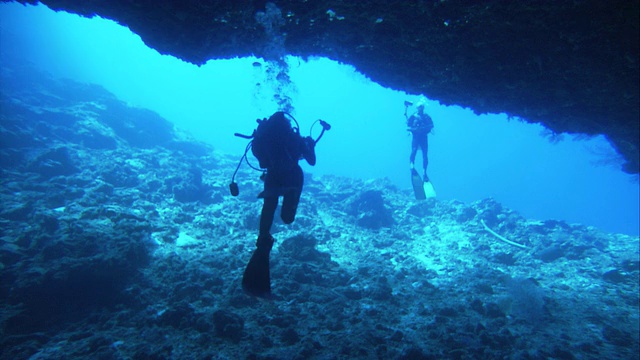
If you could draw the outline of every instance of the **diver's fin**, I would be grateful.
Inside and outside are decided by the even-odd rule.
[[[270,277],[269,256],[274,240],[269,234],[268,237],[258,239],[258,247],[254,252],[247,266],[243,275],[242,284],[244,291],[251,295],[259,297],[269,297],[271,293],[270,286]]]
[[[436,197],[436,193],[434,188],[431,182],[429,181],[423,183],[423,190],[426,198],[434,198]]]
[[[423,200],[426,199],[425,191],[423,185],[423,181],[422,179],[416,170],[412,168],[411,171],[411,180],[414,192],[415,197],[419,200]]]
[[[268,297],[270,294],[270,278],[269,257],[269,253],[263,249],[257,248],[254,252],[245,270],[242,281],[242,286],[245,292],[251,295],[259,297]]]

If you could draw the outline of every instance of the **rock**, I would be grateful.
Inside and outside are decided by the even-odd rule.
[[[462,223],[468,222],[472,220],[477,214],[477,211],[471,207],[466,207],[466,206],[459,209],[455,216],[457,222]]]
[[[502,310],[498,304],[492,302],[490,303],[485,304],[485,315],[490,318],[501,318],[505,316],[504,312]]]
[[[0,216],[5,219],[13,221],[27,221],[30,215],[34,210],[33,203],[29,202],[23,203],[7,203],[3,204],[3,208]]]
[[[487,226],[491,228],[495,228],[500,222],[500,215],[502,215],[503,211],[502,205],[490,198],[491,199],[484,199],[478,202],[473,203],[472,205],[476,210],[479,214],[480,219],[484,220]]]
[[[620,265],[623,270],[627,272],[636,272],[640,271],[640,259],[636,258],[626,258],[628,259],[623,259],[620,263]]]
[[[351,300],[359,300],[363,298],[363,291],[360,289],[356,287],[348,287],[343,290],[343,295],[347,298]]]
[[[140,182],[137,171],[133,168],[129,166],[121,164],[116,163],[106,166],[103,170],[102,168],[101,179],[109,185],[116,188],[133,188],[137,187]],[[109,190],[103,189],[107,192]]]
[[[482,301],[476,298],[470,304],[470,308],[478,313],[478,314],[483,315],[485,314],[485,309],[483,305]]]
[[[614,326],[609,325],[605,325],[602,330],[602,334],[605,340],[614,345],[619,346],[628,346],[634,342],[634,335],[631,334],[619,329]]]
[[[439,358],[440,357],[436,356],[423,352],[421,349],[417,348],[411,348],[407,350],[397,359],[400,360],[435,360]]]
[[[175,241],[175,245],[179,247],[189,247],[198,245],[200,242],[195,238],[181,231],[178,235],[177,239]]]
[[[200,201],[204,204],[208,204],[212,202],[212,196],[211,198],[212,189],[208,186],[202,183],[202,173],[200,169],[196,168],[191,168],[181,179],[178,185],[173,186],[173,193],[176,200],[184,203]]]
[[[382,227],[389,227],[394,224],[394,221],[390,211],[385,205],[381,192],[376,190],[368,190],[361,193],[352,200],[348,206],[349,214],[356,217],[358,226],[370,229],[378,229]]]
[[[233,341],[237,342],[241,340],[243,334],[244,324],[244,320],[239,316],[231,312],[223,310],[219,310],[213,313],[213,321],[216,335],[220,337],[229,339]]]
[[[74,165],[69,154],[69,150],[65,147],[60,147],[50,150],[34,159],[27,167],[28,171],[38,173],[43,179],[47,180],[57,176],[67,176],[78,172],[79,171]]]
[[[544,307],[545,303],[543,290],[535,280],[530,278],[517,278],[512,278],[507,281],[507,289],[512,301],[510,314],[515,317],[527,321],[532,324],[537,324],[543,321],[545,316]]]
[[[331,260],[331,254],[319,252],[316,248],[317,240],[313,236],[301,234],[287,239],[283,241],[280,247],[284,254],[292,257],[293,259],[304,262],[327,262]]]
[[[627,279],[627,275],[623,274],[620,270],[616,269],[612,269],[603,273],[602,278],[606,281],[611,283],[616,284],[624,283]]]
[[[99,150],[115,150],[117,147],[117,141],[111,136],[100,133],[96,131],[89,131],[80,135],[80,140],[84,146],[90,149]]]
[[[407,213],[416,216],[420,218],[425,218],[425,217],[433,215],[433,204],[429,203],[429,201],[420,201],[422,202],[415,203],[410,206],[407,210]]]
[[[165,310],[158,318],[158,323],[162,325],[172,326],[172,327],[180,329],[180,328],[191,327],[196,321],[195,311],[189,304],[181,302]]]
[[[535,257],[545,262],[551,262],[564,256],[565,254],[565,249],[558,245],[553,245],[538,251],[535,255]]]
[[[438,314],[441,316],[448,317],[457,317],[458,315],[458,311],[455,309],[451,307],[444,307],[438,310]]]
[[[515,259],[513,254],[511,253],[506,253],[500,252],[494,255],[493,254],[493,259],[495,262],[510,266],[515,264],[516,263],[516,259]]]
[[[282,332],[280,337],[283,343],[289,345],[289,346],[294,345],[300,342],[301,338],[299,334],[293,329],[291,328],[287,328]]]
[[[387,279],[384,277],[379,277],[376,282],[372,285],[371,290],[369,297],[377,301],[390,301],[393,297],[393,290]]]
[[[112,128],[115,134],[134,147],[143,148],[149,148],[167,145],[172,139],[174,135],[174,129],[172,124],[154,112],[146,109],[140,109],[128,107],[122,102],[115,99],[108,99],[106,105],[110,111],[104,112],[99,121]]]

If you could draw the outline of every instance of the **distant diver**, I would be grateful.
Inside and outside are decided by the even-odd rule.
[[[434,126],[433,121],[429,115],[424,112],[425,105],[422,99],[417,105],[417,110],[413,115],[408,116],[408,108],[414,104],[405,100],[405,110],[404,114],[407,121],[408,130],[412,135],[412,140],[410,158],[411,179],[415,197],[419,200],[435,197],[436,195],[435,190],[427,174],[428,158],[428,135],[432,130]],[[415,159],[419,148],[422,152],[423,166],[423,174],[422,179],[415,169]]]
[[[280,196],[282,196],[281,218],[286,225],[294,221],[302,190],[304,180],[303,172],[297,161],[304,159],[312,166],[316,164],[315,146],[322,137],[325,131],[330,130],[330,125],[322,120],[317,121],[322,127],[322,131],[315,141],[311,136],[304,137],[300,135],[299,126],[296,120],[288,113],[277,111],[268,119],[257,120],[258,126],[251,136],[239,134],[234,135],[252,140],[248,145],[233,175],[229,190],[234,197],[239,194],[238,186],[234,180],[242,161],[246,160],[247,152],[251,149],[253,154],[258,160],[260,170],[264,172],[260,179],[264,181],[264,190],[257,196],[264,200],[260,218],[259,233],[255,250],[245,270],[242,281],[243,289],[250,295],[261,297],[267,297],[271,294],[269,259],[270,252],[274,243],[274,239],[270,232],[278,202]],[[297,125],[292,127],[291,120]]]

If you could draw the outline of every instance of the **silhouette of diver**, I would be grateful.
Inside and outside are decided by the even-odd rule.
[[[242,136],[253,139],[250,146],[254,155],[258,160],[261,169],[267,169],[263,175],[264,189],[257,197],[264,199],[260,220],[259,234],[254,252],[244,272],[242,283],[243,289],[248,293],[255,296],[266,297],[271,293],[270,280],[269,257],[274,241],[270,232],[280,195],[282,197],[281,218],[286,225],[294,221],[302,190],[304,180],[303,173],[298,161],[304,159],[312,166],[316,164],[315,146],[326,130],[330,130],[330,125],[321,120],[317,120],[322,125],[323,131],[315,141],[310,137],[302,137],[299,132],[299,127],[292,127],[290,119],[296,120],[290,115],[279,110],[268,119],[258,120],[259,126],[250,137]],[[237,185],[232,180],[231,189],[232,195],[238,195]]]
[[[414,170],[414,164],[418,149],[422,150],[423,168],[423,182],[429,182],[429,179],[427,175],[428,159],[428,134],[430,133],[434,126],[432,119],[428,114],[424,112],[425,104],[418,104],[416,113],[407,117],[407,126],[412,135],[412,140],[410,158],[410,168]],[[405,111],[405,117],[406,115],[406,109]]]

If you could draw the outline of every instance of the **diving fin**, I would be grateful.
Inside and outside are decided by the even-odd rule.
[[[426,198],[434,198],[436,197],[436,193],[434,187],[430,181],[427,181],[423,183],[423,191],[424,193]]]
[[[414,192],[415,198],[418,200],[422,200],[426,199],[425,190],[423,184],[423,180],[418,173],[413,167],[411,170],[411,180]]]
[[[258,297],[269,297],[271,293],[270,286],[270,277],[269,256],[274,240],[269,234],[267,239],[258,238],[258,247],[254,252],[243,274],[242,285],[244,291],[250,295]]]

